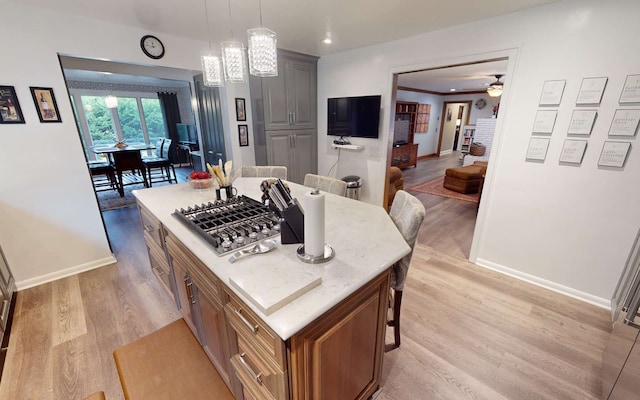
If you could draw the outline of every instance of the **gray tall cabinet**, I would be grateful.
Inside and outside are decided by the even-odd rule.
[[[265,78],[251,77],[250,84],[252,102],[256,161],[256,165],[285,165],[288,170],[288,179],[301,184],[306,173],[317,173],[317,57],[282,50],[278,50],[278,76]]]

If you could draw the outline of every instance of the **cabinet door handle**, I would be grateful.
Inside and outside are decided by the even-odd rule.
[[[196,301],[194,297],[193,296],[192,287],[193,283],[194,282],[190,281],[186,284],[188,293],[191,300],[191,304],[196,304]]]
[[[295,148],[297,144],[296,142],[296,138],[297,140],[296,134],[292,134],[293,146],[293,148]]]
[[[159,267],[153,267],[152,270],[156,271],[156,272],[160,278],[163,274],[165,274],[164,270],[163,272]]]
[[[255,325],[250,323],[242,314],[242,308],[238,309],[234,309],[234,310],[237,315],[246,326],[255,334],[257,334],[259,326],[256,323]]]
[[[150,233],[156,230],[153,226],[149,225],[145,225],[144,227],[145,231],[149,232]]]
[[[240,361],[244,367],[247,371],[258,384],[262,385],[262,382],[261,377],[262,373],[260,373],[256,374],[244,359],[246,354],[247,353],[243,353],[239,355],[239,357]]]
[[[293,125],[295,125],[297,123],[296,112],[291,113],[293,114]]]

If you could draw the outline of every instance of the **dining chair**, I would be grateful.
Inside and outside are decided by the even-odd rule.
[[[242,166],[241,171],[241,177],[266,177],[277,178],[287,180],[287,166]]]
[[[309,187],[321,190],[327,192],[343,196],[346,196],[347,190],[347,183],[339,179],[323,176],[311,174],[306,174],[304,180],[303,185]]]
[[[124,186],[133,184],[144,183],[144,187],[149,187],[145,172],[145,167],[139,150],[125,150],[119,151],[113,153],[114,166],[116,171],[118,191],[121,197],[124,197]],[[123,178],[123,173],[130,170],[132,175],[139,174],[142,178],[142,183],[137,179],[132,179],[125,182]]]
[[[394,343],[385,345],[385,352],[400,347],[400,322],[401,306],[403,291],[418,232],[425,216],[425,209],[420,200],[403,190],[398,190],[395,195],[389,214],[396,227],[403,237],[411,249],[410,253],[402,258],[392,266],[390,283],[393,308],[392,319],[387,321],[387,325],[394,328]]]
[[[117,185],[115,175],[115,168],[107,162],[95,161],[91,161],[87,163],[89,168],[95,192],[110,190],[117,190]]]
[[[173,182],[177,183],[177,179],[175,169],[168,156],[172,140],[164,138],[160,138],[157,142],[154,156],[145,158],[143,160],[144,167],[147,174],[149,185],[151,187],[153,183],[168,181],[169,183]],[[152,169],[159,169],[159,174],[152,175],[152,173]],[[173,172],[173,177],[171,176],[171,172]]]

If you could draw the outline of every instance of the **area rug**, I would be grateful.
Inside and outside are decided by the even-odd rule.
[[[405,188],[405,190],[430,194],[448,198],[458,199],[459,200],[477,203],[479,200],[479,193],[471,194],[463,194],[447,189],[443,187],[444,176],[442,176],[437,178],[415,185]]]
[[[105,211],[127,207],[133,206],[137,203],[135,197],[132,193],[133,190],[138,190],[146,188],[142,182],[138,184],[133,184],[124,186],[124,197],[120,197],[119,193],[115,190],[110,190],[97,192],[98,201],[101,211]],[[153,187],[168,185],[168,182],[159,182],[153,184]]]

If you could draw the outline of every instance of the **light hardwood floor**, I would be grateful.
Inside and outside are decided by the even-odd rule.
[[[438,399],[545,399],[599,399],[601,353],[610,327],[608,312],[581,302],[476,266],[460,258],[444,254],[422,244],[417,244],[404,293],[402,309],[402,346],[384,355],[383,388],[377,400]],[[112,356],[113,350],[179,318],[179,313],[150,271],[136,208],[107,211],[105,217],[118,263],[19,292],[6,364],[0,385],[0,399],[76,400],[98,390],[104,390],[109,400],[123,398]]]

